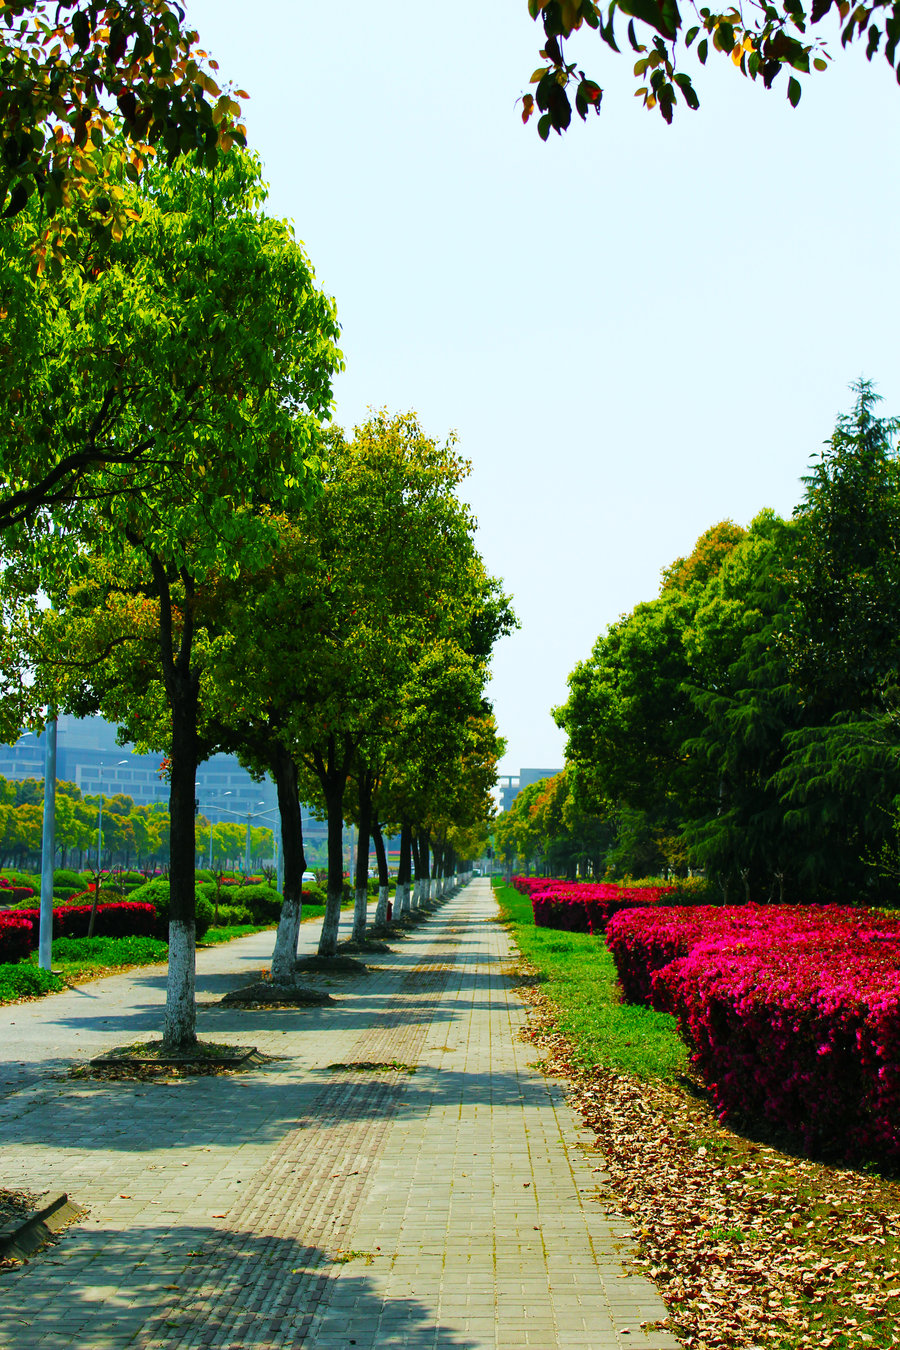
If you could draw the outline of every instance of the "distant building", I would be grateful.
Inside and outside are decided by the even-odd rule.
[[[562,768],[522,768],[518,775],[499,775],[498,779],[500,787],[500,811],[509,810],[521,790],[526,787],[545,778],[553,777],[562,772]]]
[[[76,784],[84,796],[125,794],[139,806],[168,801],[169,785],[160,772],[162,754],[137,755],[132,745],[118,746],[115,727],[99,716],[81,719],[63,714],[58,719],[57,758],[57,780]],[[198,767],[196,791],[199,812],[214,821],[261,816],[254,824],[271,828],[278,821],[276,788],[270,778],[255,783],[233,755],[217,754]],[[13,746],[0,746],[0,775],[8,779],[44,778],[44,739],[27,733]],[[314,839],[324,834],[325,824],[315,821],[303,810],[304,835]]]

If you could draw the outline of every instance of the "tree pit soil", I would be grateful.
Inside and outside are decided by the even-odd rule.
[[[69,1072],[70,1078],[90,1078],[105,1081],[152,1081],[156,1079],[210,1076],[250,1070],[270,1062],[273,1057],[261,1053],[254,1047],[199,1041],[181,1053],[163,1051],[163,1042],[159,1040],[118,1047],[85,1063],[75,1065]]]
[[[259,981],[229,992],[219,1002],[219,1006],[224,1005],[241,1008],[322,1006],[334,1004],[335,1000],[325,991],[306,986],[288,983],[278,983],[271,981]]]

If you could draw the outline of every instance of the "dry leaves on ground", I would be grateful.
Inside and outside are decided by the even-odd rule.
[[[669,1310],[668,1325],[690,1350],[785,1348],[811,1350],[900,1346],[900,1184],[879,1176],[833,1168],[785,1153],[722,1126],[698,1086],[646,1081],[605,1068],[584,1072],[574,1066],[571,1045],[555,1032],[556,1010],[548,998],[528,980],[534,973],[525,965],[517,991],[530,1008],[525,1037],[543,1050],[545,1071],[568,1080],[570,1099],[596,1134],[608,1182],[601,1187],[600,1202],[630,1220],[641,1249],[636,1264],[656,1282]]]

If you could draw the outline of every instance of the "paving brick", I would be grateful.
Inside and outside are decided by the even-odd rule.
[[[88,1217],[46,1255],[3,1279],[0,1350],[126,1350],[267,1350],[271,1347],[413,1347],[417,1350],[622,1350],[675,1350],[670,1334],[637,1327],[665,1315],[653,1285],[622,1272],[632,1248],[628,1223],[611,1221],[593,1205],[600,1160],[557,1085],[529,1066],[536,1053],[518,1038],[526,1016],[500,971],[510,952],[486,882],[475,882],[453,898],[359,978],[332,981],[333,1008],[238,1011],[217,1004],[219,994],[265,966],[272,937],[267,933],[198,954],[199,1032],[207,1038],[254,1045],[277,1059],[248,1075],[185,1080],[176,1086],[99,1083],[58,1077],[67,1063],[158,1028],[165,976],[155,968],[94,983],[76,992],[0,1011],[0,1171],[9,1185],[64,1189],[91,1208]],[[366,1062],[416,1064],[417,1073],[329,1072],[328,1065]],[[302,943],[311,950],[317,934],[306,925]]]

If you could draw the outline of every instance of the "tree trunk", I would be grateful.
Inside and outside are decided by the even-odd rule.
[[[410,883],[412,872],[412,833],[410,824],[404,821],[401,827],[400,856],[398,865],[397,882],[395,894],[395,917],[399,917],[410,910]]]
[[[355,896],[352,941],[364,944],[366,935],[368,900],[368,869],[369,845],[372,811],[371,772],[361,766],[357,776],[358,784],[358,838],[355,883]]]
[[[387,860],[382,829],[380,823],[373,819],[372,826],[372,837],[375,848],[378,869],[379,891],[374,923],[376,927],[383,926],[387,921],[387,908],[389,901],[389,878]]]
[[[298,796],[296,767],[290,754],[284,746],[278,744],[272,754],[271,769],[276,784],[282,835],[283,897],[271,967],[273,982],[288,983],[294,981],[297,948],[302,911],[302,876],[306,866],[302,834],[302,814]]]
[[[418,832],[419,863],[421,871],[421,881],[419,899],[419,907],[423,906],[430,898],[431,886],[430,849],[430,837],[426,831]]]
[[[413,870],[413,881],[411,903],[411,908],[416,909],[420,906],[422,899],[422,873],[421,846],[417,829],[411,836],[411,847]]]
[[[349,757],[345,750],[343,760],[338,764],[334,736],[328,740],[326,760],[317,751],[314,761],[326,801],[328,870],[326,906],[317,954],[324,957],[335,956],[343,895],[343,809]]]
[[[170,697],[172,717],[172,740],[170,790],[170,865],[169,954],[163,1047],[168,1052],[182,1052],[196,1045],[195,969],[196,947],[194,858],[195,854],[195,801],[197,758],[197,687],[192,674],[179,672],[175,679],[174,697]]]

